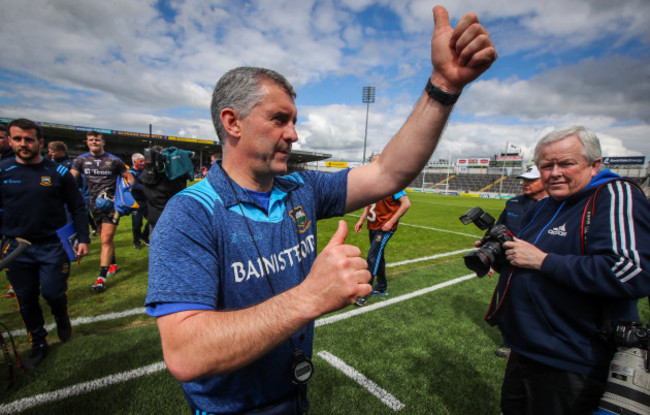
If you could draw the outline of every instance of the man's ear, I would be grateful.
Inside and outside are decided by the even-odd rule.
[[[592,177],[596,176],[598,173],[602,164],[602,158],[599,158],[595,160],[591,167],[592,167]]]
[[[220,114],[220,118],[223,125],[225,129],[229,136],[237,138],[241,137],[241,125],[240,120],[238,114],[234,109],[228,108],[224,108]]]

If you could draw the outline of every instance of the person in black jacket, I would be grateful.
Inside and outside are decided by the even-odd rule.
[[[9,124],[10,141],[15,155],[14,159],[6,159],[0,162],[0,204],[2,211],[0,231],[4,237],[2,241],[2,255],[9,255],[19,244],[16,238],[23,238],[32,243],[25,251],[10,263],[7,269],[7,275],[14,289],[21,315],[30,338],[32,349],[25,363],[28,368],[33,368],[46,357],[48,349],[43,313],[39,303],[39,293],[48,302],[56,323],[58,335],[63,343],[71,338],[71,324],[67,311],[67,282],[70,270],[70,260],[56,232],[67,224],[66,209],[70,212],[78,239],[76,250],[77,258],[88,254],[89,235],[85,205],[74,178],[67,168],[43,157],[41,153],[44,143],[40,126],[30,120],[16,119]]]
[[[187,186],[187,182],[192,177],[184,176],[171,180],[167,178],[161,165],[154,161],[144,163],[144,167],[140,176],[143,186],[143,190],[147,203],[147,212],[146,216],[148,223],[150,235],[151,234],[167,203],[174,195],[182,190]],[[151,151],[155,154],[162,156],[163,148],[159,146],[152,146]]]

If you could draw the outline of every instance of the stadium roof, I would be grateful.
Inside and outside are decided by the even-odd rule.
[[[193,151],[198,154],[203,154],[207,156],[221,149],[221,145],[217,141],[146,133],[133,132],[101,128],[70,125],[56,123],[35,121],[42,127],[46,142],[53,141],[60,141],[78,143],[83,153],[88,150],[85,146],[86,132],[91,131],[100,132],[110,146],[125,147],[131,147],[135,145],[139,147],[147,147],[151,145],[159,145],[165,147],[173,146]],[[289,163],[306,163],[331,158],[331,154],[292,150]],[[0,118],[0,122],[9,123],[13,119]]]

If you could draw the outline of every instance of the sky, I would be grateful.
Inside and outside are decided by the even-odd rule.
[[[3,17],[0,27],[0,118],[26,117],[38,121],[148,133],[150,124],[154,134],[217,140],[209,110],[212,89],[223,72],[238,66],[264,66],[284,74],[297,90],[298,140],[293,149],[329,154],[337,161],[361,162],[366,138],[366,156],[380,152],[409,116],[431,73],[430,40],[433,29],[432,7],[439,3],[447,8],[454,26],[465,13],[473,11],[490,32],[500,57],[487,72],[464,89],[431,160],[495,156],[511,144],[519,147],[526,160],[532,157],[535,144],[547,131],[582,124],[599,135],[604,156],[650,156],[650,7],[649,0],[456,0],[437,3],[423,0],[110,0],[0,0]],[[375,86],[377,99],[371,104],[362,104],[362,87]]]

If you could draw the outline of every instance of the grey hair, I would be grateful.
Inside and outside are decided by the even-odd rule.
[[[140,153],[134,153],[132,156],[132,161],[135,165],[136,160],[143,159],[144,159],[144,156]]]
[[[540,139],[535,148],[534,153],[534,159],[537,164],[539,161],[539,155],[543,148],[545,146],[569,136],[575,135],[583,145],[582,155],[586,158],[590,165],[602,156],[600,142],[596,134],[582,126],[573,126],[564,129],[552,131]]]
[[[219,79],[213,91],[211,105],[211,115],[219,140],[222,144],[226,137],[226,132],[219,116],[224,108],[230,108],[236,111],[241,118],[246,118],[254,107],[262,102],[263,97],[261,87],[262,81],[271,81],[284,89],[289,96],[295,100],[296,94],[293,87],[284,76],[273,70],[257,67],[238,67],[227,72]]]

